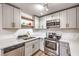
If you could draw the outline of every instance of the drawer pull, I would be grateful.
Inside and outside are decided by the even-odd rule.
[[[15,23],[13,21],[12,26],[13,27],[15,27]]]
[[[33,43],[32,48],[35,48],[35,45]]]
[[[66,27],[69,27],[69,24],[66,24]]]

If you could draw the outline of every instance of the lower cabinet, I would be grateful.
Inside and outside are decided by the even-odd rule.
[[[29,43],[25,43],[25,56],[29,56],[32,55],[32,42],[27,42]]]
[[[60,42],[60,56],[71,56],[70,50],[69,43],[65,42]]]
[[[39,41],[39,39],[36,39],[36,40],[25,43],[25,56],[29,56],[34,54],[35,52],[39,50],[39,44],[40,46]]]
[[[44,38],[40,38],[40,50],[43,51],[44,51]]]
[[[36,52],[38,49],[39,51],[39,40],[36,40],[32,42],[32,54]]]
[[[24,46],[19,48],[18,48],[11,51],[4,54],[4,56],[24,56]]]

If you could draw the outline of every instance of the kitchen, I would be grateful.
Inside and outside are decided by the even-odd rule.
[[[79,56],[79,52],[78,54],[79,49],[78,44],[79,46],[79,16],[78,18],[79,14],[79,4],[77,3],[0,3],[0,56]]]

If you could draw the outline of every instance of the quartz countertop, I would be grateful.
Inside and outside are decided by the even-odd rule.
[[[0,41],[0,50],[8,47],[22,43],[28,42],[33,40],[37,39],[36,36],[35,38],[27,39],[28,40],[18,39],[12,38],[8,41]],[[12,39],[12,40],[11,41],[11,39]]]

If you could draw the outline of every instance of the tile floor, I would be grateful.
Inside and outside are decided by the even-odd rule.
[[[41,51],[38,51],[34,56],[49,56],[45,54]]]

